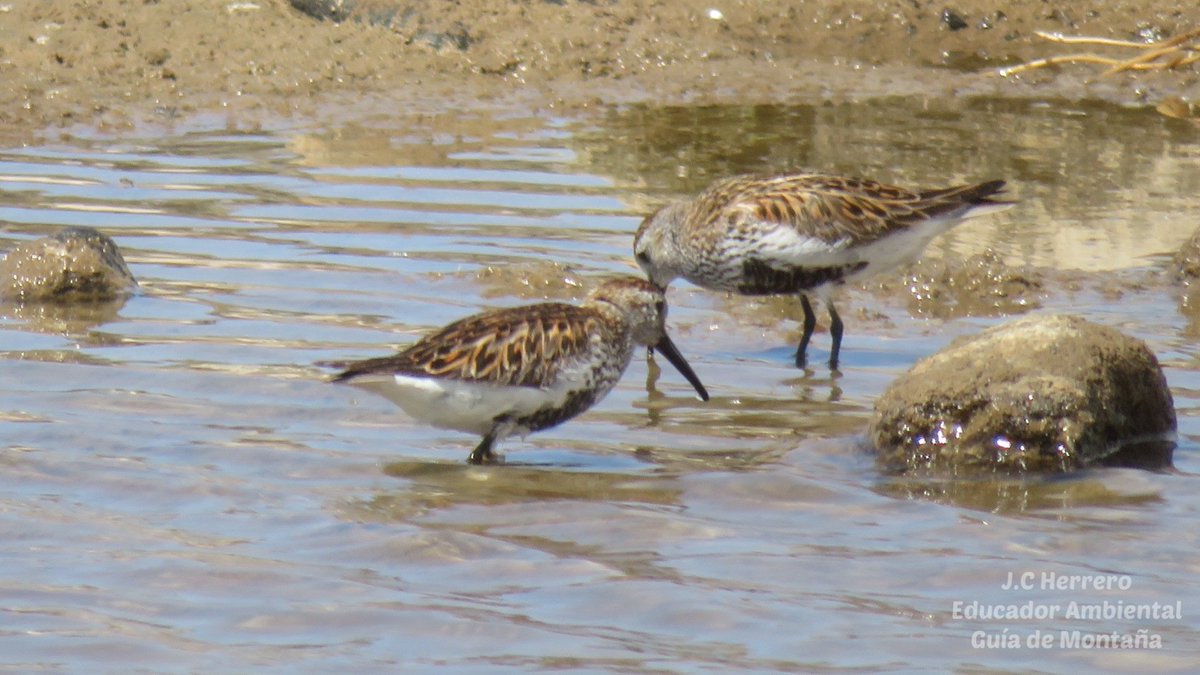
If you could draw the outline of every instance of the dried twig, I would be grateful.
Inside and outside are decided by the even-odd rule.
[[[1005,77],[1035,69],[1063,63],[1091,63],[1110,66],[1101,76],[1106,76],[1129,70],[1170,70],[1200,61],[1200,27],[1168,39],[1151,43],[1144,43],[1100,37],[1072,36],[1036,31],[1038,37],[1061,44],[1084,44],[1137,49],[1143,52],[1131,58],[1120,59],[1089,53],[1070,54],[1034,60],[1013,67],[1000,69],[997,74]]]
[[[1051,33],[1043,31],[1035,31],[1035,35],[1048,41],[1066,44],[1088,44],[1125,47],[1138,48],[1145,48],[1147,43],[1125,40],[1120,40],[1109,38],[1082,36],[1069,36],[1058,33]]]

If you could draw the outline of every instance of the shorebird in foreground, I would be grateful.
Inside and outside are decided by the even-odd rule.
[[[628,276],[609,280],[594,290],[580,306],[562,303],[544,303],[490,311],[461,319],[427,336],[393,356],[369,359],[347,365],[334,381],[350,381],[390,399],[411,416],[442,428],[481,434],[483,439],[466,460],[473,465],[499,461],[492,447],[506,437],[550,428],[589,409],[612,389],[628,365],[637,345],[650,347],[664,355],[694,387],[702,400],[708,401],[708,392],[665,332],[666,305],[664,291],[640,278]]]
[[[653,283],[663,288],[679,276],[701,287],[747,295],[800,294],[804,316],[803,332],[795,357],[796,367],[804,367],[806,351],[816,320],[807,295],[812,294],[827,304],[832,342],[829,366],[836,371],[844,326],[830,298],[836,286],[893,268],[917,258],[930,240],[964,220],[1010,207],[1011,202],[992,199],[1006,184],[999,180],[939,189],[913,190],[861,179],[812,174],[744,175],[716,181],[694,199],[668,204],[642,222],[634,238],[635,259]]]

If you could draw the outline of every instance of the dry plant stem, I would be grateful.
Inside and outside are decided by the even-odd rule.
[[[1105,72],[1103,76],[1111,75],[1142,63],[1147,63],[1156,59],[1161,56],[1182,50],[1178,45],[1196,36],[1200,36],[1200,30],[1194,30],[1162,43],[1157,43],[1155,45],[1161,44],[1162,46],[1135,57]],[[1164,67],[1170,67],[1165,64]]]
[[[1037,36],[1049,41],[1067,44],[1088,44],[1125,47],[1140,49],[1160,48],[1177,46],[1200,36],[1200,27],[1163,41],[1148,43],[1120,40],[1109,38],[1085,36],[1068,36],[1057,33],[1050,33],[1042,31],[1034,31]],[[1200,47],[1190,46],[1184,49],[1194,50]]]
[[[998,71],[1001,76],[1007,76],[1020,73],[1039,68],[1065,63],[1091,63],[1116,67],[1126,63],[1122,60],[1091,54],[1073,54],[1039,59]],[[1164,68],[1162,64],[1137,64],[1129,68],[1136,70],[1152,70]]]
[[[1094,63],[1111,67],[1100,76],[1106,76],[1130,70],[1168,70],[1200,61],[1200,53],[1187,54],[1200,51],[1200,45],[1184,44],[1200,36],[1200,27],[1163,41],[1147,44],[1101,37],[1069,36],[1039,31],[1034,33],[1040,37],[1053,42],[1068,44],[1086,44],[1133,48],[1148,51],[1128,59],[1118,59],[1092,54],[1072,54],[1039,59],[997,71],[1000,75],[1005,77],[1035,69],[1062,63]],[[1158,58],[1168,56],[1167,60],[1155,63]]]
[[[1035,35],[1048,41],[1066,44],[1086,44],[1138,48],[1145,48],[1151,46],[1146,43],[1097,37],[1079,36],[1068,36],[1058,33],[1050,33],[1042,31],[1035,31]]]

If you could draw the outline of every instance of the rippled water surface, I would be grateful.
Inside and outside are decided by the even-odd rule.
[[[570,669],[601,671],[1013,669],[1191,669],[1200,646],[1198,439],[1197,317],[1169,282],[1169,256],[1200,223],[1200,140],[1194,129],[1151,112],[1066,104],[895,100],[843,106],[610,110],[583,118],[397,117],[339,129],[76,138],[0,152],[0,215],[5,246],[74,224],[100,227],[122,246],[143,291],[123,304],[85,309],[2,307],[0,551],[0,663],[7,671],[378,672],[448,665],[459,671]],[[882,475],[861,446],[872,403],[890,380],[958,335],[974,333],[1025,307],[936,312],[905,291],[905,275],[843,292],[839,306],[847,325],[841,374],[788,367],[799,313],[792,301],[731,299],[681,284],[670,291],[674,339],[714,394],[704,405],[675,372],[636,359],[616,390],[591,412],[556,429],[504,443],[508,466],[468,467],[462,461],[478,439],[414,424],[382,398],[328,382],[320,362],[383,355],[437,326],[486,307],[579,297],[604,274],[631,271],[630,240],[642,213],[728,173],[799,166],[922,185],[1006,177],[1021,204],[1000,216],[973,221],[932,243],[930,261],[955,261],[989,250],[1012,266],[1047,275],[1028,310],[1075,312],[1145,339],[1164,363],[1179,414],[1180,435],[1172,472],[1107,469],[1047,480],[916,483]],[[1068,617],[1071,603],[1145,608],[1158,601],[1181,609],[1182,617]],[[1088,649],[1060,636],[1139,632],[1160,640],[1160,649]],[[1055,575],[1116,575],[1124,587],[1102,590],[1041,586]],[[998,603],[1060,609],[1050,618],[985,618],[969,612]],[[828,355],[828,334],[816,334],[811,353],[818,364]],[[1049,648],[1029,647],[1037,631],[1054,636]],[[1010,574],[1035,587],[1004,589]]]

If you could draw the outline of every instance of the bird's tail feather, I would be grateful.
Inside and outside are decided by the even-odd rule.
[[[1004,190],[1006,183],[1002,180],[994,180],[986,182],[925,191],[920,194],[921,201],[929,205],[926,209],[927,213],[952,213],[958,210],[960,218],[971,218],[996,213],[1012,207],[1017,202],[996,198]]]

